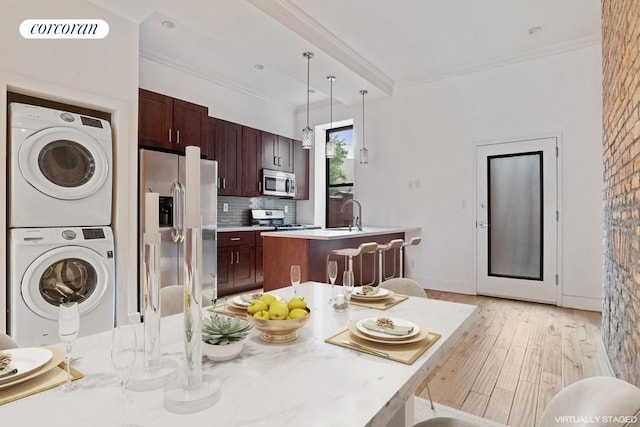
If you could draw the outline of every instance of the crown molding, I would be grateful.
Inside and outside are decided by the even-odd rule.
[[[489,60],[466,66],[444,70],[413,80],[399,81],[395,86],[396,89],[402,89],[422,85],[449,78],[460,76],[477,72],[524,62],[564,53],[598,44],[601,44],[601,35],[585,37],[568,42],[558,44],[528,52],[517,56],[512,56]]]
[[[246,0],[246,1],[317,47],[343,65],[350,69],[361,77],[380,90],[390,96],[392,96],[395,82],[372,63],[358,53],[296,5],[289,0]]]
[[[276,105],[283,106],[288,108],[295,109],[295,105],[250,89],[246,87],[218,77],[212,74],[203,72],[191,67],[185,65],[185,63],[178,61],[170,57],[153,50],[145,49],[141,47],[139,50],[139,56],[151,61],[193,76],[246,95],[251,96]]]

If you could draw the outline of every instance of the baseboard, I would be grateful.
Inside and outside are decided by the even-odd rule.
[[[568,308],[572,308],[584,310],[602,312],[602,298],[589,298],[585,297],[562,295],[562,301],[561,306]]]
[[[601,372],[605,376],[615,377],[614,371],[609,359],[605,347],[601,337],[599,341],[597,351],[597,357]]]

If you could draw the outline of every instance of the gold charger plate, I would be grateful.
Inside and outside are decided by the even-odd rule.
[[[0,390],[11,387],[36,377],[47,372],[55,367],[64,361],[65,355],[64,351],[54,347],[45,347],[50,350],[51,350],[53,354],[51,359],[48,362],[38,369],[33,371],[29,374],[16,379],[10,382],[4,383],[0,385]]]
[[[395,339],[391,340],[387,340],[379,338],[372,337],[362,333],[357,329],[356,324],[357,321],[353,321],[349,323],[348,329],[351,334],[356,336],[359,338],[369,341],[382,344],[395,345],[399,345],[417,342],[421,341],[429,337],[429,333],[427,329],[422,325],[418,324],[420,331],[417,335],[404,340],[399,340]]]
[[[372,302],[374,301],[378,302],[394,296],[394,292],[390,290],[386,290],[389,292],[383,295],[379,295],[367,296],[359,295],[354,292],[353,291],[350,298],[355,299],[361,302],[368,301]]]

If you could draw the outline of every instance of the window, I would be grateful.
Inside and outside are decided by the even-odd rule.
[[[346,206],[343,213],[340,210],[345,201],[353,198],[354,162],[353,125],[341,127],[327,130],[326,135],[326,142],[332,141],[335,145],[335,157],[326,159],[327,198],[326,205],[326,228],[348,226],[352,219],[352,203]]]

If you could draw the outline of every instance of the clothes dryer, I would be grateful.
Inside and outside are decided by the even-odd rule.
[[[10,103],[10,149],[9,228],[28,227],[89,226],[111,224],[112,186],[112,142],[111,127],[108,121],[79,114],[19,103]]]
[[[42,345],[58,342],[58,305],[64,302],[78,302],[80,317],[80,337],[113,328],[115,316],[115,279],[114,242],[111,227],[70,227],[65,228],[34,228],[10,230],[10,262],[9,305],[9,334],[22,346]]]

